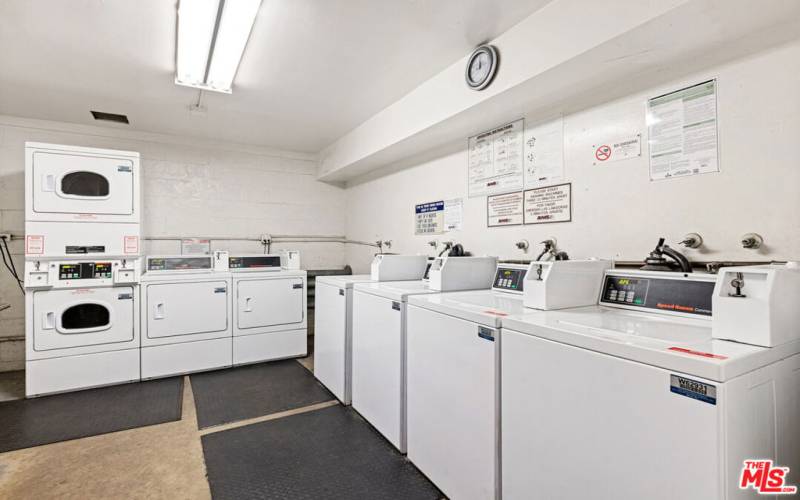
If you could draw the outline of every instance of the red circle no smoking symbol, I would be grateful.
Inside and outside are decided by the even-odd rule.
[[[595,154],[597,161],[605,161],[609,159],[611,155],[611,148],[607,145],[603,145],[598,147]]]

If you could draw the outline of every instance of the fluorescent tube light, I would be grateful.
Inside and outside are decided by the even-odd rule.
[[[180,0],[178,16],[177,66],[175,83],[208,90],[231,93],[232,84],[262,0]]]

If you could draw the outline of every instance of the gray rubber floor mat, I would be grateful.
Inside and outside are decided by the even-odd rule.
[[[327,408],[204,435],[202,441],[211,492],[214,500],[275,499],[309,500],[326,499],[367,499],[371,500],[392,499],[438,499],[444,497],[432,483],[352,409],[338,405]]]
[[[283,360],[195,374],[190,376],[197,412],[198,427],[201,429],[213,426],[261,416],[332,400],[334,396],[318,382],[310,372],[294,360]]]
[[[0,403],[0,452],[4,452],[146,426],[180,420],[182,411],[183,377],[176,377],[93,389]]]

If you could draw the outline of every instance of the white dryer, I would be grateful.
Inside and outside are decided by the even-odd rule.
[[[142,378],[147,379],[232,366],[232,307],[230,298],[231,276],[229,272],[214,270],[213,256],[149,256],[145,258],[146,271],[141,280],[142,303],[141,308],[141,362]]]
[[[134,152],[109,150],[37,143],[26,143],[25,203],[26,239],[26,256],[35,259],[76,255],[83,259],[87,256],[138,255],[141,217],[140,203],[139,154]]]
[[[558,311],[542,311],[504,317],[501,348],[502,490],[505,500],[528,499],[533,491],[543,498],[642,499],[730,500],[757,496],[753,491],[738,488],[744,460],[769,458],[793,471],[800,471],[800,403],[800,341],[796,340],[768,348],[712,338],[711,322],[714,275],[615,270],[605,272],[599,305]],[[770,296],[775,307],[788,307],[777,293]],[[798,484],[797,476],[788,475],[790,484]]]
[[[430,269],[430,284],[422,280],[416,281],[358,283],[354,284],[353,305],[352,359],[352,406],[380,432],[402,453],[406,453],[406,313],[408,297],[414,295],[473,289],[487,289],[491,286],[497,259],[493,257],[442,257],[435,260]],[[427,263],[425,259],[419,269],[419,273],[424,273]]]
[[[441,294],[416,295],[409,298],[407,312],[407,457],[449,498],[466,499],[482,499],[499,498],[500,352],[502,320],[507,315],[524,313],[523,294],[528,265],[498,264],[491,290],[466,291]]]
[[[231,255],[227,261],[232,278],[233,339],[233,365],[303,356],[307,355],[306,271],[297,269],[282,269],[280,254]]]
[[[27,397],[140,380],[139,362],[138,275],[138,260],[111,259],[100,261],[31,261],[25,263],[26,311],[26,393]]]
[[[330,390],[339,401],[346,405],[351,404],[352,374],[352,324],[353,302],[353,285],[357,283],[372,282],[371,275],[335,275],[316,277],[315,292],[314,362],[314,376]]]

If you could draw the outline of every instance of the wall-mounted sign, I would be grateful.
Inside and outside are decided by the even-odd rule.
[[[543,186],[563,181],[564,177],[563,124],[563,117],[556,120],[525,130],[525,189]]]
[[[524,224],[532,224],[566,222],[570,222],[572,217],[571,198],[571,183],[550,186],[528,190],[524,192]]]
[[[444,201],[444,227],[445,232],[462,230],[463,218],[463,201],[460,197],[455,199],[447,200]]]
[[[510,193],[490,196],[487,197],[487,227],[493,227],[523,224],[523,192]]]
[[[472,197],[506,192],[523,189],[524,181],[524,168],[523,164],[524,146],[524,120],[520,119],[516,121],[477,135],[468,139],[468,196]]]
[[[451,231],[461,230],[463,221],[463,202],[461,198],[427,203],[415,205],[415,235],[436,234],[440,234]]]
[[[210,240],[206,239],[191,238],[187,238],[181,240],[181,255],[210,255]]]
[[[712,80],[650,99],[647,105],[647,118],[649,137],[650,180],[658,180],[719,171],[718,158],[717,105],[716,80]]]
[[[445,201],[434,202],[415,205],[415,235],[436,234],[442,234],[444,231],[444,213]]]
[[[619,139],[606,141],[593,145],[594,165],[609,163],[641,156],[641,134],[634,135]]]

